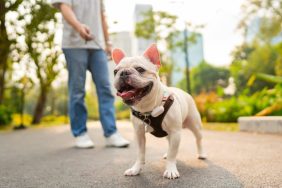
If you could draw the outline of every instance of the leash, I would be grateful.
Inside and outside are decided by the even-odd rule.
[[[106,52],[103,47],[99,44],[95,38],[94,36],[92,40],[96,45],[97,45],[99,49],[104,51],[106,53],[108,61],[109,60],[110,62],[111,58],[111,55]],[[87,42],[89,41],[85,40],[85,44],[87,44]]]

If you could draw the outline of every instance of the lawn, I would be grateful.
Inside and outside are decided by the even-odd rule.
[[[68,118],[67,118],[63,116],[55,117],[57,116],[47,116],[42,119],[42,123],[38,125],[31,125],[31,117],[29,116],[25,116],[24,119],[24,124],[25,124],[27,128],[39,128],[44,127],[59,126],[68,124]],[[239,127],[238,123],[209,123],[205,122],[207,123],[203,123],[203,128],[206,130],[221,131],[225,131],[234,132],[239,131]],[[14,115],[12,125],[0,126],[0,131],[12,131],[15,126],[20,124],[20,119],[18,115]]]
[[[216,123],[203,123],[203,128],[206,130],[223,131],[235,132],[239,131],[239,124],[237,123],[218,123],[214,122]]]

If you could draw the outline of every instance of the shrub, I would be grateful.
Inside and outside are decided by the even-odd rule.
[[[45,115],[42,119],[42,123],[45,124],[62,124],[67,123],[69,122],[69,118],[65,116],[48,115],[46,117]]]
[[[123,111],[118,111],[116,114],[116,119],[120,120],[125,119],[129,119],[130,117],[130,110],[128,109]]]
[[[272,89],[264,89],[253,94],[249,95],[246,93],[242,93],[241,95],[223,99],[219,97],[214,93],[210,93],[206,94],[203,93],[196,97],[195,98],[196,103],[203,119],[209,122],[236,122],[240,116],[252,116],[257,114],[263,110],[274,105],[281,107],[271,111],[269,109],[269,113],[266,115],[282,115],[282,86],[278,85]]]
[[[24,114],[23,117],[23,122],[21,122],[21,115],[19,114],[14,113],[12,116],[13,121],[13,125],[20,125],[22,123],[25,125],[30,125],[32,121],[32,116],[29,114]]]
[[[0,105],[0,125],[6,125],[11,123],[12,119],[12,111],[10,109],[3,105]]]

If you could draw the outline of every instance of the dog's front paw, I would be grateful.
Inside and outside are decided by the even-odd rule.
[[[180,175],[177,169],[175,164],[169,164],[171,165],[167,165],[167,167],[163,175],[164,178],[172,179],[176,179],[180,177]]]
[[[134,176],[139,175],[140,171],[141,173],[141,168],[139,167],[135,167],[135,166],[131,168],[126,170],[124,173],[125,176]]]
[[[207,158],[207,154],[203,153],[201,153],[198,155],[198,159],[202,160],[206,160]]]

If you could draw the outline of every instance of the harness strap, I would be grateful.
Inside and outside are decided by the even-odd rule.
[[[162,125],[161,127],[164,118],[169,109],[173,103],[174,101],[173,97],[170,95],[164,104],[164,112],[158,116],[156,117],[151,116],[153,115],[146,115],[132,109],[132,114],[136,117],[143,121],[145,123],[153,128],[153,131],[150,133],[153,135],[157,137],[164,137],[168,135],[162,128]]]

